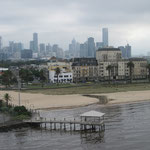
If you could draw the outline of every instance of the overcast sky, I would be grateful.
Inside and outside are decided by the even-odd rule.
[[[32,33],[35,32],[39,33],[39,42],[42,42],[54,44],[57,43],[61,47],[67,50],[68,46],[74,36],[77,41],[82,43],[90,36],[94,37],[96,42],[101,41],[102,39],[101,34],[101,30],[104,26],[109,28],[109,41],[110,45],[117,47],[121,45],[126,45],[127,41],[132,47],[134,54],[140,54],[147,53],[150,49],[150,0],[0,0],[0,34],[3,38],[5,45],[8,41],[13,40],[17,42],[22,41],[27,47],[29,42],[32,38]]]

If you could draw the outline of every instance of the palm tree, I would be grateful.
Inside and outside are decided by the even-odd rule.
[[[59,75],[61,72],[61,70],[58,66],[55,70],[55,74],[57,75],[57,85],[58,83]]]
[[[110,83],[111,77],[111,73],[113,66],[112,65],[108,65],[106,68],[107,71],[108,69],[109,77],[109,85]]]
[[[7,108],[8,106],[9,101],[11,101],[11,96],[7,93],[5,94],[4,95],[4,100],[6,103]]]
[[[129,61],[127,64],[128,69],[129,67],[130,77],[130,83],[132,83],[132,78],[133,74],[134,64],[132,61]]]
[[[42,84],[42,88],[44,85],[44,84],[46,81],[47,80],[45,76],[44,70],[42,70],[44,69],[40,70],[40,80]]]
[[[147,64],[146,69],[147,67],[148,73],[149,83],[150,81],[150,64]]]

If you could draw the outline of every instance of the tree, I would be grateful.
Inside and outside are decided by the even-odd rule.
[[[129,61],[127,64],[128,69],[129,67],[130,77],[130,82],[131,84],[133,79],[133,75],[134,63],[132,61]]]
[[[4,95],[4,100],[6,103],[7,108],[10,100],[11,102],[11,96],[7,93],[5,94]]]
[[[46,79],[45,75],[43,68],[41,71],[40,69],[40,75],[39,73],[40,79],[41,84],[42,82],[42,88],[44,86],[44,82],[46,82],[47,78]]]
[[[30,70],[21,68],[19,71],[19,76],[23,82],[24,81],[27,85],[29,83],[27,82],[32,82],[34,78],[33,79],[33,75],[32,72]]]
[[[110,85],[111,77],[111,72],[113,68],[113,66],[112,65],[108,65],[106,68],[107,71],[108,69],[109,79],[109,83]]]
[[[9,70],[5,71],[4,71],[1,77],[1,80],[2,84],[6,86],[6,88],[11,86],[10,85],[14,83],[15,81],[16,83],[16,80],[13,76],[12,72]]]
[[[57,77],[57,85],[58,83],[59,75],[61,72],[61,70],[58,66],[55,70],[55,73]]]
[[[148,75],[149,81],[150,83],[150,65],[149,63],[146,67],[148,71]]]

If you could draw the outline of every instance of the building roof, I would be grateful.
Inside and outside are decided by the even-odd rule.
[[[80,115],[80,117],[101,117],[105,115],[105,113],[95,111],[91,110],[93,111],[86,112]]]
[[[144,58],[140,58],[136,57],[138,58],[135,57],[133,58],[129,58],[130,61],[148,61]]]
[[[9,69],[7,68],[0,68],[0,71],[7,71]]]
[[[107,47],[109,48],[100,48],[96,51],[122,51],[118,48],[111,48]]]
[[[96,58],[74,58],[72,65],[73,66],[97,66],[98,64]]]

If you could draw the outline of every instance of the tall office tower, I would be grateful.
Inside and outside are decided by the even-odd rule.
[[[90,37],[89,39],[88,37],[88,56],[89,58],[94,57],[96,56],[95,45],[94,38]]]
[[[52,50],[52,48],[50,44],[48,43],[46,46],[46,54],[50,53]]]
[[[0,35],[0,50],[2,50],[2,37]]]
[[[75,57],[76,47],[76,41],[77,40],[73,39],[71,44],[69,44],[69,52],[71,56],[71,57]]]
[[[9,53],[13,53],[14,47],[14,41],[9,41]]]
[[[122,57],[125,58],[127,58],[127,54],[126,50],[124,46],[119,46],[118,48],[120,49],[122,53]]]
[[[96,50],[100,49],[98,48],[103,48],[104,47],[103,42],[96,42]]]
[[[33,33],[33,52],[38,53],[38,34],[37,33]]]
[[[122,53],[122,57],[127,59],[130,58],[131,58],[131,47],[128,43],[125,47],[123,46],[117,47],[120,49]]]
[[[52,48],[52,51],[56,53],[57,53],[58,49],[58,45],[56,44],[54,44]]]
[[[128,43],[125,47],[127,54],[127,58],[131,58],[131,47]]]
[[[45,45],[46,44],[42,43],[39,45],[40,49],[40,53],[46,54],[45,53]]]
[[[80,56],[81,58],[85,57],[84,44],[80,44]]]
[[[102,38],[104,47],[108,47],[109,46],[108,41],[108,28],[103,28],[102,31]]]
[[[32,41],[30,41],[30,50],[32,50],[33,52],[34,46],[34,42]]]
[[[82,58],[86,58],[88,55],[88,49],[87,42],[83,43],[85,44],[80,44],[80,57]]]

